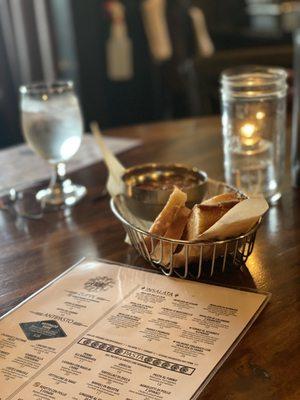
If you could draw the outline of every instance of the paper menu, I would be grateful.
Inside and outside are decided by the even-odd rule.
[[[61,399],[84,400],[102,400],[111,399],[136,400],[193,399],[202,388],[213,371],[269,300],[267,294],[243,291],[167,277],[102,261],[85,260],[70,269],[62,276],[5,317],[0,322],[0,399],[37,400]]]

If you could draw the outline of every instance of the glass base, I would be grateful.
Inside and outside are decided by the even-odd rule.
[[[71,179],[66,179],[61,185],[57,185],[51,186],[45,189],[40,190],[36,195],[36,199],[46,206],[60,207],[65,206],[72,206],[79,202],[86,194],[87,190],[84,186],[72,183]]]

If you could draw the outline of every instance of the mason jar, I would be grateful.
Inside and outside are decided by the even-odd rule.
[[[244,66],[225,70],[221,75],[222,121],[224,162],[224,166],[226,182],[240,189],[250,195],[263,194],[270,203],[276,203],[281,196],[281,187],[285,169],[285,150],[287,74],[285,70],[280,68],[253,66]]]

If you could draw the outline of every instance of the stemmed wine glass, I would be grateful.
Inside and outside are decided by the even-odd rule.
[[[80,106],[71,81],[58,81],[50,84],[44,83],[35,83],[20,87],[20,103],[23,133],[28,144],[37,154],[49,162],[53,167],[53,174],[50,181],[49,187],[41,190],[36,194],[36,198],[45,205],[56,206],[70,206],[76,204],[86,193],[86,187],[72,183],[70,179],[66,179],[66,173],[65,162],[71,158],[78,150],[81,143],[83,132],[83,124]]]

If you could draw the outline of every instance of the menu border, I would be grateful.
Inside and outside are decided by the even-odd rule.
[[[213,369],[189,400],[197,400],[199,396],[224,363],[229,357],[246,334],[269,302],[272,296],[271,292],[262,291],[250,288],[231,286],[227,286],[216,283],[212,284],[205,282],[201,282],[190,280],[188,280],[189,283],[196,284],[201,283],[201,284],[224,287],[225,288],[247,292],[252,292],[266,296],[263,302],[246,326],[227,351]],[[0,317],[0,321],[15,311],[30,300],[68,274],[79,265],[84,262],[89,262],[87,261],[105,263],[115,266],[118,266],[156,274],[158,275],[161,273],[157,270],[150,270],[146,268],[121,263],[99,258],[83,257],[74,264],[52,280],[22,301],[17,305]],[[177,279],[181,281],[184,279],[173,277],[170,279]]]

